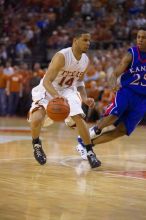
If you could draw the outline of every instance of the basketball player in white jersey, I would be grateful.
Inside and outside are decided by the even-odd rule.
[[[87,70],[89,64],[89,60],[86,54],[85,54],[89,47],[90,43],[90,34],[85,31],[77,31],[73,39],[72,47],[67,48],[61,50],[54,55],[46,73],[44,77],[41,81],[39,85],[32,90],[32,96],[33,102],[29,114],[29,120],[31,125],[32,141],[34,152],[34,156],[37,161],[42,165],[46,163],[46,156],[43,150],[40,138],[39,138],[42,126],[46,120],[46,108],[49,100],[55,97],[63,98],[67,100],[70,106],[70,117],[76,124],[79,134],[82,138],[85,144],[87,152],[87,157],[90,164],[92,168],[98,167],[102,164],[96,157],[95,153],[93,152],[92,145],[86,123],[84,120],[84,113],[81,106],[83,102],[89,106],[90,108],[94,107],[94,101],[92,98],[88,98],[85,89],[83,79],[84,75]],[[80,93],[81,99],[79,97],[78,93]]]

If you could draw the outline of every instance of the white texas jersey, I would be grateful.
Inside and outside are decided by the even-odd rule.
[[[58,52],[59,53],[63,54],[65,58],[65,65],[59,72],[57,76],[53,82],[53,86],[58,90],[62,90],[66,88],[73,87],[75,86],[77,81],[84,73],[89,63],[89,60],[86,54],[84,53],[83,52],[82,56],[80,60],[78,60],[75,58],[71,47],[65,49],[63,49]]]

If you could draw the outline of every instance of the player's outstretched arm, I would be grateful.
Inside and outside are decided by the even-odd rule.
[[[110,77],[109,83],[112,89],[115,90],[116,90],[117,86],[118,88],[117,82],[117,78],[123,74],[132,61],[132,57],[131,53],[128,52],[123,58],[120,63],[116,68],[112,74],[111,79]]]

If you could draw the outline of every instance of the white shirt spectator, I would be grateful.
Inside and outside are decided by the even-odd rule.
[[[12,75],[14,72],[13,67],[7,67],[5,68],[4,69],[4,74],[8,75]]]

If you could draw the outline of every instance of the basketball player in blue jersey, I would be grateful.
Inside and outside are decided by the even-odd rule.
[[[117,90],[114,101],[107,109],[105,117],[98,121],[97,125],[90,129],[90,136],[92,140],[93,145],[107,142],[119,137],[126,135],[130,135],[143,118],[146,111],[146,29],[140,28],[137,34],[137,45],[133,47],[129,48],[126,54],[123,58],[118,66],[113,73],[110,82],[111,85],[114,90]],[[86,151],[84,147],[84,143],[80,137],[78,137],[78,142],[77,149],[81,155],[83,159],[86,159]],[[102,129],[113,124],[116,129],[102,133]],[[121,76],[120,83],[120,88],[118,85],[116,80]]]

